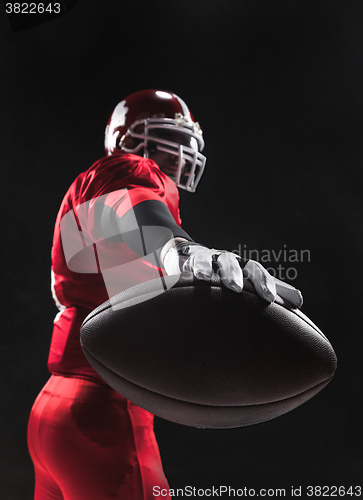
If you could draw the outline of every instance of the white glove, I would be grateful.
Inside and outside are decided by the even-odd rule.
[[[163,264],[167,274],[177,274],[181,272],[192,272],[197,279],[210,281],[214,272],[217,272],[225,286],[238,293],[242,292],[243,286],[243,277],[248,278],[253,284],[258,294],[264,299],[270,303],[274,301],[278,295],[287,300],[295,307],[301,307],[302,303],[302,296],[299,290],[271,276],[265,268],[258,262],[251,260],[245,261],[233,253],[226,251],[212,249],[184,240],[169,248],[166,252],[163,259]],[[244,264],[243,271],[240,267]]]
[[[291,303],[294,307],[299,308],[303,305],[303,297],[301,292],[297,289],[291,285],[280,280],[274,277],[277,294],[284,299]]]
[[[213,249],[209,249],[205,247],[197,245],[190,245],[190,255],[184,263],[182,268],[183,272],[192,272],[196,278],[201,280],[210,281],[214,272],[218,272],[222,282],[226,287],[238,293],[242,292],[243,286],[243,275],[242,270],[234,254]]]
[[[167,251],[163,260],[163,264],[165,269],[168,274],[177,274],[181,272],[192,272],[197,279],[208,281],[212,278],[214,271],[214,262],[218,259],[219,274],[224,285],[229,288],[237,292],[241,292],[243,287],[243,277],[241,268],[234,254],[210,249],[201,245],[190,243],[185,240],[176,244]]]
[[[244,261],[242,259],[238,258],[241,262],[246,262],[243,268],[243,276],[252,282],[258,294],[266,300],[272,302],[275,300],[277,295],[291,303],[294,307],[299,308],[303,305],[303,298],[301,292],[293,286],[273,277],[260,263],[252,260]]]

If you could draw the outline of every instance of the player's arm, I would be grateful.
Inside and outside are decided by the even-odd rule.
[[[151,253],[156,254],[158,263],[162,266],[161,252],[168,243],[178,239],[192,243],[193,239],[177,224],[167,206],[162,202],[158,200],[146,200],[139,203],[121,217],[117,217],[117,223],[120,233],[130,249],[141,256]],[[141,233],[143,247],[141,250],[139,243]]]
[[[224,285],[236,292],[241,292],[243,288],[243,277],[250,279],[259,295],[269,302],[273,302],[278,294],[297,307],[301,307],[302,301],[301,293],[293,287],[273,278],[261,264],[252,260],[244,261],[235,254],[227,251],[211,249],[197,243],[176,223],[168,208],[163,202],[153,199],[138,203],[121,217],[115,216],[116,212],[111,209],[103,210],[100,222],[101,227],[105,228],[111,219],[110,210],[113,215],[113,221],[117,223],[119,233],[123,240],[132,251],[141,256],[152,254],[156,255],[156,259],[169,275],[184,272],[192,272],[197,279],[209,281],[214,273],[218,273]]]

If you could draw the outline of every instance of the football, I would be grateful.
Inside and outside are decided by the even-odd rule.
[[[252,284],[246,279],[242,293],[236,293],[226,288],[217,276],[210,282],[198,280],[186,273],[177,280],[175,276],[164,276],[162,293],[159,278],[133,287],[113,297],[90,313],[83,323],[80,337],[83,350],[92,367],[112,388],[137,405],[162,418],[182,424],[203,428],[235,428],[265,422],[288,412],[310,399],[328,384],[335,372],[337,360],[330,342],[314,323],[300,311],[279,297],[271,305],[258,296]]]

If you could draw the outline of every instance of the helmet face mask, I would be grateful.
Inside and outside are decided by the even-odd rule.
[[[139,153],[143,147],[143,157],[151,157],[150,151],[152,146],[156,151],[163,152],[177,158],[177,162],[175,165],[174,180],[179,187],[191,192],[194,192],[203,173],[206,160],[205,156],[198,151],[204,147],[204,143],[198,124],[179,125],[180,121],[178,119],[158,118],[149,118],[149,119],[137,121],[130,127],[125,135],[120,142],[120,146],[121,150],[127,153]],[[123,145],[123,139],[127,137],[135,139],[137,144],[135,148],[128,148]],[[139,129],[143,129],[143,132],[135,132]],[[163,171],[163,165],[159,166]]]
[[[206,157],[199,152],[205,147],[202,132],[198,123],[194,121],[189,110],[184,102],[177,95],[161,91],[150,91],[139,92],[130,96],[116,106],[106,129],[105,144],[107,154],[114,154],[131,153],[154,159],[162,171],[174,180],[177,186],[190,192],[194,192],[203,173],[206,161]],[[136,112],[130,113],[130,108],[139,107],[139,117]],[[140,115],[144,115],[141,119]]]

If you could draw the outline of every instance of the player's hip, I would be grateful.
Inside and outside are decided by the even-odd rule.
[[[153,429],[153,415],[131,403],[119,394],[106,385],[80,378],[66,377],[52,375],[36,399],[31,412],[28,428],[28,446],[38,477],[51,477],[63,492],[70,488],[75,491],[82,490],[76,498],[102,499],[110,496],[102,496],[101,491],[117,491],[120,484],[130,493],[127,498],[143,499],[143,489],[150,491],[153,485],[167,484],[162,469],[159,452]]]

